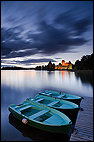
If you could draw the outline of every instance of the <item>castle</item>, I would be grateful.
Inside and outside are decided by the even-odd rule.
[[[62,60],[62,64],[60,63],[54,67],[56,68],[54,69],[60,69],[58,70],[67,69],[72,69],[72,64],[69,62],[70,63],[66,62],[66,64],[64,60]]]

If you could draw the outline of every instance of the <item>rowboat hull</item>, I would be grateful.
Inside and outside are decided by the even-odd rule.
[[[28,122],[27,125],[40,129],[46,131],[54,133],[59,133],[68,134],[69,131],[72,123],[70,119],[64,114],[56,110],[42,105],[34,102],[33,101],[34,105],[36,105],[44,109],[48,109],[48,110],[52,112],[50,113],[53,113],[57,115],[58,115],[63,118],[63,116],[66,121],[66,124],[63,124],[63,123],[60,125],[56,124],[58,125],[53,125],[49,123],[48,124],[41,122],[31,119],[30,120],[27,116],[20,114],[20,112],[15,110],[16,105],[15,108],[12,104],[9,108],[9,110],[13,115],[13,116],[21,121],[25,118],[25,120],[26,118]],[[54,121],[53,119],[52,121]]]
[[[74,103],[80,106],[80,105],[82,98],[78,99],[69,99],[63,98],[63,100],[66,100]]]

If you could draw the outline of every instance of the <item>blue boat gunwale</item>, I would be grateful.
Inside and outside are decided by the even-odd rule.
[[[30,102],[26,105],[30,104],[34,104],[41,107],[41,108],[45,108],[51,110],[49,111],[53,111],[51,112],[56,114],[54,115],[58,115],[59,113],[59,117],[60,117],[65,120],[66,123],[64,124],[57,125],[44,123],[36,120],[34,119],[28,119],[30,118],[25,115],[20,113],[22,112],[18,110],[17,110],[11,106],[16,106],[14,107],[18,106],[14,104],[10,105],[10,107],[9,108],[16,112],[16,113],[20,115],[24,118],[25,118],[29,121],[31,121],[35,122],[39,124],[45,125],[46,127],[46,125],[49,126],[55,127],[59,127],[62,126],[60,127],[64,126],[68,125],[67,126],[72,124],[72,121],[63,113],[62,113],[59,111],[55,109],[51,108],[39,103],[34,102]],[[24,102],[25,102],[25,101],[24,100]],[[26,102],[27,102],[27,101],[26,100]]]

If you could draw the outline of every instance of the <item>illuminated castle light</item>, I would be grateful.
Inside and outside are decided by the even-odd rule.
[[[60,69],[58,70],[67,69],[72,69],[72,64],[67,62],[65,64],[65,60],[62,60],[62,64],[60,63],[54,67],[56,68],[54,69]]]

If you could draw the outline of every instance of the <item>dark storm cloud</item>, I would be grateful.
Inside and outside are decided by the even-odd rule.
[[[15,30],[13,29],[5,31],[1,31],[2,33],[1,39],[6,42],[3,42],[2,44],[3,48],[2,49],[2,55],[10,54],[8,55],[10,58],[13,57],[27,56],[31,54],[31,55],[40,53],[46,55],[50,55],[62,52],[70,52],[71,48],[71,46],[79,46],[84,44],[88,41],[86,39],[82,37],[78,37],[74,36],[72,37],[70,36],[72,31],[74,30],[70,31],[63,29],[58,29],[54,27],[54,23],[53,25],[50,25],[43,21],[43,22],[40,23],[39,28],[41,32],[42,33],[37,34],[27,33],[27,39],[32,39],[34,41],[31,46],[31,43],[26,41],[21,38],[18,37],[19,34],[20,34],[20,30],[19,33],[15,33],[13,31]],[[78,26],[75,27],[75,30],[76,36],[79,32],[80,34],[80,35],[87,30],[86,25],[85,28],[81,29],[79,23]],[[27,48],[31,49],[31,52],[21,53],[20,51],[19,53],[15,52],[15,51],[23,49],[27,49],[25,48],[29,49]],[[33,50],[35,52],[32,52],[32,47],[33,48],[37,49],[35,50]],[[16,54],[11,54],[11,51],[14,51],[15,53]],[[14,40],[12,43],[11,40]]]
[[[62,29],[63,27],[64,26],[71,25],[72,27],[72,23],[75,21],[75,17],[76,18],[72,9],[71,10],[61,13],[56,17],[54,18],[54,22],[57,24],[62,25]],[[69,26],[69,28],[70,28],[70,27]]]
[[[14,27],[16,28],[7,29],[7,30],[3,28],[1,30],[1,48],[2,46],[1,50],[1,54],[4,55],[6,55],[6,58],[16,57],[25,56],[25,52],[16,52],[22,49],[23,50],[28,49],[28,48],[32,50],[31,45],[32,44],[27,44],[27,41],[24,40],[20,37],[19,36],[21,29],[20,27]],[[34,52],[31,52],[31,54],[34,54]]]
[[[47,62],[47,64],[50,60],[52,62],[56,62],[56,61],[50,58],[40,58],[42,59],[38,58],[40,59],[29,59],[21,61],[11,60],[13,61],[5,60],[1,60],[2,63],[9,64],[19,64],[32,65],[36,65],[36,63],[40,63]]]
[[[75,36],[81,35],[85,32],[89,30],[89,27],[92,23],[92,17],[90,16],[86,17],[88,16],[82,17],[76,17],[76,16],[73,10],[72,10],[62,13],[55,18],[54,21],[57,25],[61,26],[61,28],[69,28],[67,29],[71,32],[69,33],[74,33]]]
[[[40,59],[30,59],[22,61],[16,61],[18,62],[27,64],[28,63],[34,63],[47,62],[51,61],[52,62],[56,62],[56,61],[50,58],[49,59],[47,58],[44,58]]]
[[[36,2],[37,9],[39,10],[35,9],[34,5],[31,5],[32,9],[32,11],[31,12],[30,6],[23,11],[19,12],[19,8],[17,12],[17,2],[15,8],[16,6],[17,16],[14,12],[14,17],[12,16],[11,18],[8,14],[7,20],[8,22],[13,24],[13,26],[12,27],[7,29],[3,28],[1,30],[1,40],[2,54],[4,58],[8,58],[21,57],[38,54],[47,55],[52,55],[58,53],[65,53],[74,52],[73,49],[83,45],[88,42],[88,38],[82,35],[89,30],[90,26],[92,23],[91,18],[84,16],[81,17],[75,14],[75,11],[72,9],[65,12],[60,13],[56,15],[54,15],[54,17],[51,23],[48,22],[49,18],[43,14],[43,10],[45,14],[47,9],[43,9],[43,5],[42,7],[38,7],[38,5]],[[36,26],[37,28],[36,32],[33,32],[32,29],[35,28]],[[25,8],[25,2],[21,7]],[[39,15],[41,15],[42,13],[42,15],[39,20]],[[10,9],[14,9],[11,7],[10,5]],[[21,1],[20,3],[20,7],[21,5]],[[22,33],[25,32],[24,34]]]
[[[44,21],[42,21],[39,26],[39,28],[41,31],[41,33],[40,34],[32,35],[31,33],[31,37],[29,34],[29,38],[34,38],[32,39],[36,40],[36,43],[33,43],[32,46],[35,45],[35,48],[36,46],[38,50],[41,50],[41,53],[45,55],[49,55],[50,53],[50,55],[62,52],[70,52],[71,50],[71,46],[79,46],[84,44],[88,41],[86,39],[82,37],[78,37],[74,36],[74,37],[72,36],[71,38],[71,32],[73,32],[66,29],[61,29],[61,28],[59,29],[54,26],[54,24],[50,25],[48,24]],[[38,48],[37,45],[37,41],[38,43]]]
[[[6,56],[1,57],[4,59],[5,58],[9,58],[22,57],[26,57],[30,55],[34,55],[38,52],[37,51],[36,49],[22,49],[24,50],[12,51]],[[8,51],[9,53],[9,50]],[[6,52],[7,52],[7,51],[6,50]]]
[[[19,27],[15,28],[17,27],[8,29],[1,28],[1,42],[6,41],[4,42],[8,42],[12,39],[13,40],[17,40],[15,41],[22,40],[17,36],[19,36],[20,30],[20,28]]]
[[[89,30],[89,26],[92,24],[92,20],[88,17],[85,18],[77,21],[76,21],[73,26],[74,26],[74,30],[75,30],[77,35],[80,35]]]

